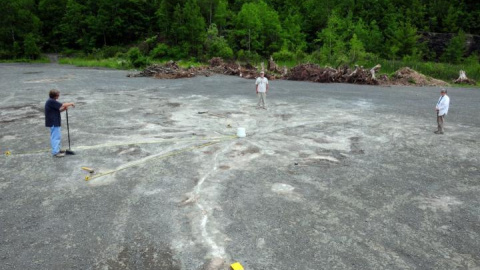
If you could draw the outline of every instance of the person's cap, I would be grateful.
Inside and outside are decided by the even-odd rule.
[[[260,74],[264,74],[264,71],[261,71]]]
[[[442,88],[441,91],[441,93],[446,93],[448,91],[444,88]]]

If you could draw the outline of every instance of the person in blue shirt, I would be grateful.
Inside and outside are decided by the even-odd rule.
[[[73,103],[61,103],[57,101],[60,95],[59,91],[55,89],[51,89],[49,93],[49,98],[45,104],[45,126],[50,128],[50,141],[52,150],[51,152],[54,157],[61,157],[65,156],[65,152],[60,150],[61,140],[61,116],[60,112],[66,111],[69,107],[73,107],[76,105]]]

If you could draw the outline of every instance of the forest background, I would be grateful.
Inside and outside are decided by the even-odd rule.
[[[337,67],[341,65],[358,65],[371,66],[380,63],[383,70],[393,70],[402,66],[409,66],[431,76],[444,79],[454,79],[460,69],[466,70],[469,77],[480,80],[479,50],[466,50],[474,35],[480,35],[480,2],[476,0],[251,0],[0,0],[0,59],[11,61],[33,60],[41,58],[42,53],[59,53],[79,59],[96,61],[97,65],[105,59],[104,65],[119,68],[143,67],[156,61],[182,60],[188,63],[204,62],[213,57],[245,62],[258,63],[272,56],[277,63],[289,66],[306,62]],[[434,50],[424,37],[432,33],[443,34],[448,38],[439,50]]]

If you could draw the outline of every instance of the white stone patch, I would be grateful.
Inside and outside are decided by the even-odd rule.
[[[134,147],[127,149],[120,152],[118,155],[122,155],[130,153],[134,151],[135,151],[136,148],[132,148]]]
[[[146,124],[143,128],[143,130],[154,130],[158,129],[158,126],[155,124],[150,123]]]
[[[294,187],[290,185],[281,183],[276,183],[272,185],[271,190],[278,195],[282,196],[282,198],[283,198],[290,201],[299,202],[303,200],[302,195],[294,191]]]
[[[363,99],[360,100],[354,103],[354,107],[361,107],[362,109],[364,108],[368,108],[372,106],[373,105],[369,102]]]
[[[279,183],[275,183],[274,185],[273,183],[271,190],[276,193],[281,194],[292,193],[295,188],[292,186],[287,184]]]
[[[149,190],[143,191],[143,194],[147,196],[150,196],[155,195],[159,193],[161,193],[165,190],[161,189],[152,189],[154,190]]]
[[[257,241],[257,248],[260,249],[264,248],[265,244],[265,239],[263,238],[258,238]]]
[[[16,136],[10,135],[6,135],[1,139],[8,140],[12,140],[16,139]]]
[[[29,80],[23,82],[25,83],[50,83],[59,82],[72,79],[75,78],[71,75],[66,76],[57,78],[49,78],[34,80]]]
[[[327,161],[336,163],[340,161],[339,160],[333,157],[329,156],[315,156],[317,157],[312,157],[308,159],[312,160]]]
[[[124,113],[129,112],[133,110],[132,108],[127,108],[125,109],[121,109],[115,111],[118,113]]]
[[[0,190],[6,189],[6,188],[10,186],[10,182],[3,182],[5,183],[0,183]]]
[[[443,197],[427,198],[418,198],[419,204],[419,208],[423,210],[430,209],[434,211],[440,210],[446,212],[450,212],[452,206],[459,205],[463,204],[464,203],[458,200],[454,197],[446,196],[441,196]]]
[[[107,175],[101,177],[92,179],[87,182],[89,186],[106,186],[116,182],[115,175],[115,173]],[[98,171],[101,172],[101,170]]]

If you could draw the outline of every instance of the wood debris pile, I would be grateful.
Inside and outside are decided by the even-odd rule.
[[[247,64],[243,66],[239,64],[230,62],[225,64],[221,58],[212,58],[210,61],[210,65],[209,70],[215,73],[219,73],[220,74],[238,76],[249,79],[258,76],[258,71],[253,65]]]
[[[315,64],[304,64],[294,67],[283,77],[289,80],[308,81],[326,83],[330,83],[334,82],[341,83],[367,84],[371,85],[375,85],[379,83],[372,75],[371,71],[358,66],[353,70],[347,67],[338,68],[336,69],[329,67],[321,67]]]
[[[377,74],[382,65],[377,65],[369,69],[357,65],[353,70],[347,66],[336,68],[328,67],[324,67],[314,64],[302,64],[294,67],[289,70],[285,67],[282,70],[270,57],[265,75],[269,80],[280,79],[326,83],[345,83],[371,85],[401,85],[424,86],[448,86],[446,82],[429,77],[419,73],[414,70],[407,67],[400,69],[390,78],[384,74]],[[216,57],[209,60],[209,67],[191,67],[187,69],[179,67],[177,63],[172,60],[164,65],[152,65],[146,68],[138,74],[129,74],[128,77],[152,77],[162,79],[190,78],[199,75],[209,76],[213,73],[226,75],[239,76],[248,79],[254,79],[259,76],[259,70],[266,70],[262,62],[261,67],[256,67],[249,64],[243,65],[232,62],[226,62],[221,58]],[[476,84],[475,81],[468,79],[461,70],[459,79],[453,81],[456,83],[463,83]]]
[[[179,67],[177,63],[173,61],[169,61],[164,65],[160,65],[156,64],[149,66],[139,73],[137,74],[130,74],[126,76],[131,77],[152,77],[162,79],[170,79],[187,78],[194,77],[197,75],[202,74],[207,76],[210,74],[204,69],[198,68],[194,68],[184,69]]]

